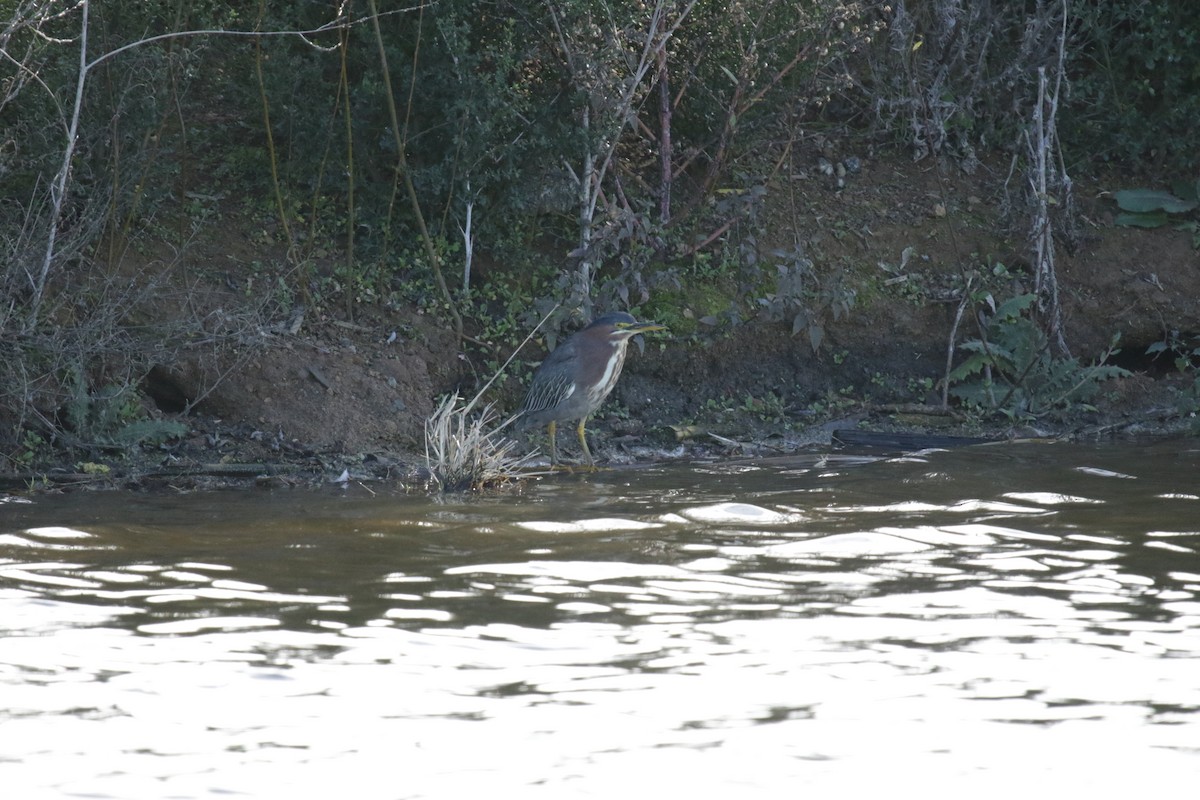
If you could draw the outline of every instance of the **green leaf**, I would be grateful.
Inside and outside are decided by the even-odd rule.
[[[990,363],[990,360],[983,356],[977,354],[970,357],[949,373],[948,378],[950,382],[959,382],[972,375],[982,372],[983,368]]]
[[[1166,225],[1168,221],[1167,213],[1161,210],[1147,213],[1127,213],[1119,214],[1115,220],[1115,224],[1130,227],[1157,228]]]
[[[1114,195],[1119,207],[1126,212],[1143,213],[1161,210],[1170,213],[1185,213],[1196,208],[1198,204],[1196,200],[1184,200],[1167,191],[1161,190],[1139,189],[1117,191]]]
[[[810,324],[808,328],[810,344],[814,352],[818,351],[823,340],[824,336],[823,326],[816,324]]]
[[[1005,320],[1014,319],[1018,317],[1025,311],[1029,309],[1036,301],[1036,295],[1030,293],[1015,296],[1002,303],[995,311],[995,316],[997,320]]]

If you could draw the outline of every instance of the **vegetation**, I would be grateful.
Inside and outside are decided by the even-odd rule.
[[[446,396],[426,424],[426,462],[432,478],[440,491],[480,490],[500,487],[532,473],[527,468],[537,455],[536,451],[523,455],[515,454],[516,443],[501,436],[502,427],[496,409],[489,405],[482,408],[478,414],[472,414],[472,403],[461,404],[458,394]]]
[[[1185,385],[1178,395],[1177,404],[1180,412],[1191,417],[1192,422],[1191,426],[1193,433],[1200,433],[1200,334],[1190,335],[1183,335],[1176,331],[1171,331],[1160,341],[1152,343],[1147,349],[1147,353],[1157,359],[1164,356],[1171,356],[1173,365],[1176,371],[1185,378]]]
[[[595,307],[672,308],[671,297],[693,298],[698,310],[680,323],[700,338],[760,315],[785,322],[816,351],[833,323],[853,315],[860,288],[843,272],[815,262],[801,242],[759,242],[762,208],[813,131],[856,125],[919,156],[951,156],[969,170],[978,148],[1009,147],[1030,182],[1023,196],[1033,238],[1072,236],[1069,170],[1091,158],[1151,158],[1182,171],[1196,167],[1191,130],[1200,110],[1200,19],[1168,0],[1118,4],[930,0],[919,2],[748,0],[723,5],[657,0],[509,0],[486,4],[457,0],[405,6],[194,0],[0,0],[0,178],[6,187],[0,205],[0,453],[13,468],[55,449],[83,456],[178,434],[141,400],[140,385],[152,366],[181,359],[237,360],[305,309],[326,308],[351,322],[366,303],[408,302],[446,319],[467,347],[481,347],[487,364],[549,311],[548,338]],[[186,256],[216,223],[237,217],[279,258],[194,269]],[[1038,354],[1042,335],[1057,338],[1052,259],[1039,259],[1038,285],[1024,317],[996,320],[995,342],[1018,332]],[[1028,393],[1036,367],[971,348],[955,376],[960,389],[985,366],[1016,379],[1029,404],[1074,402],[1079,394],[1060,383]],[[249,301],[236,310],[205,298],[218,285],[234,286]]]
[[[1052,352],[1050,339],[1025,313],[1035,304],[1037,297],[1031,294],[1022,294],[1001,303],[990,317],[979,338],[966,341],[959,346],[970,355],[947,376],[951,393],[971,407],[998,411],[1015,420],[1034,419],[1088,402],[1093,399],[1104,381],[1129,375],[1128,371],[1105,363],[1116,352],[1115,345],[1092,365],[1084,367],[1076,358],[1057,356]]]

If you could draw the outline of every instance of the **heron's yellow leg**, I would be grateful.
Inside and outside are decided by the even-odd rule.
[[[589,466],[594,466],[594,460],[590,452],[586,439],[585,431],[586,417],[580,419],[577,428],[578,437],[585,457]]]
[[[556,447],[556,432],[557,426],[556,421],[551,420],[547,426],[549,437],[549,441],[552,465],[557,464],[558,462]]]

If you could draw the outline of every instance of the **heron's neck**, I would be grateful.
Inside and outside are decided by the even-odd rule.
[[[596,385],[602,388],[603,395],[607,395],[616,382],[622,368],[626,350],[626,342],[613,342],[608,345],[609,350],[602,378]]]

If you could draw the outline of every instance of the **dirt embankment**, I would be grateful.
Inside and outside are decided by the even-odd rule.
[[[1030,275],[1022,270],[1023,232],[1005,228],[1007,164],[983,165],[969,176],[947,165],[863,156],[861,168],[839,189],[815,168],[769,193],[788,209],[767,208],[768,241],[802,245],[816,276],[836,274],[857,293],[848,315],[823,318],[824,341],[815,353],[806,335],[793,335],[791,322],[756,320],[702,343],[659,336],[630,358],[615,398],[589,428],[598,437],[600,455],[616,456],[641,443],[658,449],[638,452],[682,456],[730,447],[708,436],[680,439],[677,429],[690,424],[731,438],[762,441],[779,451],[827,435],[830,419],[849,425],[869,417],[888,427],[940,427],[947,417],[880,413],[878,403],[917,403],[938,398],[932,386],[943,377],[963,267],[1002,262],[1009,266],[1012,294],[1030,290]],[[294,333],[281,333],[228,363],[181,362],[158,369],[148,385],[166,413],[173,411],[171,397],[195,397],[215,374],[226,373],[187,421],[195,433],[163,455],[171,463],[237,461],[305,463],[336,472],[341,463],[410,475],[422,452],[423,426],[437,396],[458,386],[471,392],[475,376],[470,353],[461,353],[445,323],[403,309],[364,309],[354,321],[308,315]],[[1098,356],[1118,334],[1133,377],[1113,382],[1096,402],[1098,412],[1036,422],[1031,429],[1048,431],[1158,418],[1173,425],[1168,408],[1179,379],[1141,358],[1147,346],[1173,332],[1200,333],[1200,260],[1186,232],[1115,227],[1108,192],[1130,187],[1093,181],[1076,186],[1080,225],[1071,253],[1059,252],[1057,266],[1067,342],[1084,363]],[[957,327],[958,341],[975,335],[969,318]],[[520,387],[508,385],[500,395],[510,403],[519,399]]]

